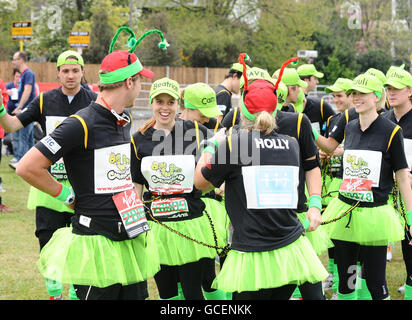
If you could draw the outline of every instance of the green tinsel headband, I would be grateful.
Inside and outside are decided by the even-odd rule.
[[[129,33],[129,37],[127,41],[130,48],[128,51],[131,54],[133,54],[137,47],[141,42],[144,38],[151,34],[157,33],[161,40],[158,45],[161,50],[166,50],[169,45],[164,36],[162,32],[156,29],[150,30],[146,32],[137,40],[135,34],[129,27],[121,26],[117,31],[111,42],[109,49],[109,54],[112,53],[116,42],[121,32],[125,31]],[[136,61],[123,68],[120,68],[111,72],[99,75],[100,81],[103,84],[109,84],[118,82],[123,81],[128,78],[140,72],[144,68],[137,57]]]

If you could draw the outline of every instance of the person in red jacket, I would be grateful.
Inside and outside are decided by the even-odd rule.
[[[5,85],[2,79],[0,79],[0,94],[2,97],[1,103],[6,106],[8,102],[9,98]],[[0,125],[0,162],[1,164],[2,148],[2,141],[4,137],[4,130]],[[2,203],[2,199],[0,196],[0,212],[13,212],[9,208]],[[5,190],[2,185],[2,179],[0,176],[0,192],[5,192]]]

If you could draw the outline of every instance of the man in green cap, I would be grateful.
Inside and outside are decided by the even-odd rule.
[[[319,84],[319,79],[324,77],[323,73],[319,72],[313,64],[305,64],[303,65],[302,65],[297,68],[297,72],[302,80],[306,82],[308,85],[307,87],[303,89],[306,96],[310,92],[315,90],[317,85]]]
[[[285,68],[282,80],[288,87],[288,97],[286,103],[286,107],[283,108],[284,111],[297,112],[301,112],[306,114],[311,122],[313,127],[319,134],[324,134],[326,127],[326,120],[335,113],[332,107],[322,99],[307,96],[303,99],[303,103],[296,104],[299,100],[299,94],[303,95],[301,91],[307,89],[309,85],[306,81],[302,80],[296,69],[290,68]],[[277,77],[279,71],[276,71],[272,77]]]
[[[409,181],[412,188],[412,105],[412,75],[403,69],[399,68],[397,69],[393,68],[387,73],[387,78],[384,84],[388,94],[388,99],[392,107],[392,109],[385,113],[383,116],[392,121],[401,127],[404,135],[404,147],[410,171],[409,174]],[[406,269],[406,281],[403,287],[404,291],[404,300],[412,300],[412,250],[407,237],[402,241],[402,251]]]
[[[243,66],[239,63],[234,63],[230,68],[229,72],[225,76],[223,82],[218,85],[215,89],[217,103],[218,107],[221,112],[223,116],[229,112],[232,107],[232,94],[238,94],[240,86],[240,80],[242,76],[243,72]],[[219,119],[221,122],[222,118]]]
[[[84,62],[82,56],[78,53],[74,51],[65,51],[57,58],[57,77],[61,83],[61,87],[42,93],[29,104],[25,111],[13,116],[6,113],[0,112],[0,125],[8,132],[13,132],[34,122],[38,122],[45,134],[49,134],[67,117],[81,109],[87,107],[92,101],[96,100],[97,94],[81,86],[81,80],[84,74]],[[35,209],[36,215],[36,229],[35,234],[39,240],[40,250],[44,247],[57,229],[70,225],[73,211],[68,207],[59,201],[47,194],[31,186],[28,201],[28,209]],[[50,168],[50,172],[56,180],[65,185],[70,186],[67,176],[63,159],[61,159]],[[46,279],[46,285],[50,300],[57,300],[62,298],[62,285],[57,282]],[[75,299],[75,293],[70,291],[71,298]]]

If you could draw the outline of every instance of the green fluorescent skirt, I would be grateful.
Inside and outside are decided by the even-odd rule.
[[[335,222],[332,222],[324,225],[331,239],[347,241],[358,243],[362,245],[377,246],[383,246],[388,244],[388,242],[395,242],[404,239],[404,232],[401,219],[391,204],[387,204],[375,207],[357,207],[349,214]],[[322,222],[329,221],[338,217],[351,208],[351,205],[345,203],[338,198],[334,198],[329,204],[322,215]]]
[[[156,244],[153,240],[153,233],[149,231],[133,239],[122,241],[113,241],[103,236],[97,235],[79,235],[72,233],[71,228],[61,228],[56,231],[51,239],[41,251],[38,266],[40,273],[46,278],[69,284],[90,285],[97,287],[105,287],[119,283],[123,285],[127,285],[143,281],[155,275],[160,269]]]
[[[270,251],[258,252],[241,252],[234,250],[230,250],[228,254],[222,269],[214,281],[212,287],[228,292],[257,291],[261,289],[275,288],[290,284],[300,285],[306,282],[315,283],[323,280],[328,277],[328,273],[321,262],[309,241],[305,236],[301,236],[294,242],[282,248]]]

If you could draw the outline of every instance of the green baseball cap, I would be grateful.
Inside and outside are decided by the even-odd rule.
[[[57,61],[57,67],[60,67],[61,65],[68,64],[77,64],[83,66],[84,66],[84,61],[82,57],[78,52],[70,50],[67,50],[59,55]],[[68,60],[66,60],[70,57],[74,57],[78,60],[76,60],[72,58]]]
[[[295,68],[285,68],[282,77],[281,81],[286,85],[289,86],[293,85],[297,85],[306,89],[308,85],[305,81],[301,80]],[[277,78],[279,75],[280,69],[279,69],[273,74],[272,78]]]
[[[385,74],[381,71],[377,69],[373,68],[369,68],[365,73],[366,75],[370,75],[374,76],[379,79],[382,83],[383,85],[386,81],[386,77]]]
[[[213,118],[224,114],[217,108],[216,94],[214,90],[208,85],[204,83],[196,83],[190,85],[185,88],[184,97],[184,107],[190,109],[196,109],[200,111],[203,115],[209,118]]]
[[[174,80],[165,77],[158,80],[153,83],[150,89],[149,100],[150,98],[150,104],[152,103],[152,99],[160,94],[165,93],[180,101],[180,87],[178,82]]]
[[[288,93],[288,89],[286,85],[285,85],[281,80],[278,85],[277,94],[277,98],[278,108],[280,105],[280,107],[285,103]]]
[[[323,78],[324,76],[324,74],[316,70],[315,66],[312,64],[305,64],[303,65],[302,65],[297,68],[297,72],[299,76],[314,76],[317,78]]]
[[[274,85],[275,85],[275,82],[268,72],[269,71],[256,67],[251,67],[253,68],[248,68],[246,72],[246,73],[247,78],[250,84],[252,80],[262,79],[268,81]],[[243,88],[244,86],[244,78],[243,76],[240,80],[240,88]]]
[[[345,78],[338,78],[333,85],[325,88],[325,92],[329,94],[329,93],[334,92],[338,92],[345,91],[345,92],[351,88],[353,83],[353,81],[349,79]]]
[[[388,77],[389,74],[393,71],[399,69],[404,70],[405,65],[403,63],[402,65],[398,67],[399,66],[392,66],[388,69],[386,73],[386,77]]]
[[[412,75],[407,71],[403,69],[398,68],[394,68],[388,73],[386,83],[385,81],[384,86],[391,86],[397,89],[402,89],[406,87],[412,87]]]
[[[244,73],[243,72],[243,65],[239,63],[234,63],[230,68],[230,70],[234,70],[240,72]],[[246,66],[247,70],[249,69],[249,66]]]
[[[378,96],[382,93],[383,87],[383,86],[379,79],[374,76],[370,75],[360,74],[362,75],[358,75],[353,81],[353,84],[351,88],[346,91],[347,96],[348,95],[354,91],[357,91],[363,93],[370,93],[374,92],[380,99],[380,96]]]

